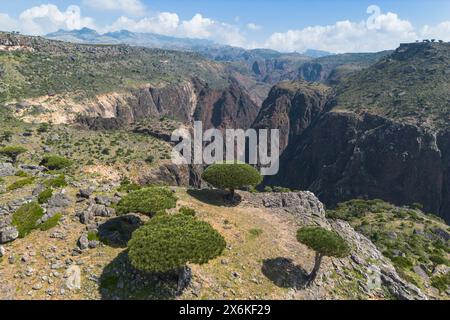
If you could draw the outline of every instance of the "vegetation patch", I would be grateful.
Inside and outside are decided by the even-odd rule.
[[[149,215],[155,215],[158,211],[175,208],[177,199],[172,191],[167,188],[161,187],[150,187],[135,191],[134,191],[123,197],[117,206],[118,214],[137,213],[141,213]]]
[[[44,184],[45,186],[50,187],[57,188],[61,188],[67,186],[67,183],[66,178],[64,174],[61,174],[54,178],[51,178],[45,181]]]
[[[12,224],[16,227],[19,232],[19,237],[22,238],[27,235],[37,227],[36,224],[39,219],[44,215],[44,210],[40,207],[38,203],[34,202],[25,204],[18,209],[13,215]]]
[[[25,186],[33,184],[34,180],[35,180],[34,177],[29,177],[31,178],[27,178],[16,181],[8,186],[7,189],[7,191],[11,191],[19,189]]]
[[[46,188],[45,190],[41,192],[38,196],[38,203],[41,204],[47,203],[50,198],[52,197],[53,193],[53,192],[52,188]]]
[[[39,229],[42,231],[46,231],[51,229],[57,226],[62,217],[62,215],[61,213],[57,213],[41,224],[39,225]]]
[[[49,155],[44,157],[40,163],[40,165],[45,166],[47,169],[52,170],[59,170],[64,169],[71,166],[72,165],[72,161],[64,157],[63,157],[56,155]]]
[[[0,155],[2,155],[10,157],[13,162],[16,162],[17,158],[20,154],[24,153],[28,150],[27,149],[21,146],[8,146],[0,148]]]

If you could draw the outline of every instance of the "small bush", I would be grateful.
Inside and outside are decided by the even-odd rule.
[[[29,233],[36,228],[36,224],[39,219],[44,215],[44,210],[40,207],[38,203],[34,202],[25,204],[18,209],[13,215],[12,224],[16,227],[19,232],[19,237],[22,238],[29,234]]]
[[[50,198],[51,198],[53,194],[53,190],[50,188],[48,188],[44,190],[38,195],[38,203],[41,204],[47,203]]]
[[[51,229],[57,226],[62,217],[62,213],[58,213],[51,217],[40,225],[39,224],[39,229],[42,231],[46,231]]]
[[[5,146],[7,147],[0,148],[0,155],[8,156],[9,157],[15,162],[16,162],[17,158],[20,154],[24,153],[28,150],[26,148],[19,146]]]
[[[273,191],[272,187],[268,186],[265,186],[264,188],[264,192],[273,192]]]
[[[61,188],[67,186],[67,183],[66,178],[64,174],[61,174],[54,178],[51,178],[45,181],[44,184],[45,186],[50,187],[57,188]]]
[[[292,191],[288,188],[276,186],[273,188],[273,192],[280,193],[288,193]]]
[[[141,213],[150,215],[154,215],[159,211],[174,208],[177,200],[173,193],[169,189],[160,187],[150,187],[135,191],[134,191],[123,197],[117,206],[118,214],[137,213]]]
[[[154,163],[154,159],[155,160],[153,155],[149,155],[145,160],[146,163],[148,164],[152,164]]]
[[[392,257],[391,260],[395,267],[401,269],[407,270],[413,267],[413,264],[410,259],[400,256],[396,256],[398,257]]]
[[[32,177],[28,178],[27,178],[19,180],[11,184],[7,187],[7,191],[11,191],[22,188],[23,187],[31,184],[34,182],[34,178]]]
[[[431,285],[437,289],[440,291],[438,292],[446,292],[448,289],[450,285],[450,273],[447,273],[447,274],[439,276],[435,276],[431,278]]]
[[[97,232],[93,231],[89,231],[87,236],[89,241],[100,241],[100,238]]]
[[[434,263],[432,264],[439,265],[449,265],[449,261],[444,257],[440,255],[433,255],[429,257],[430,261]]]
[[[20,177],[28,177],[28,175],[25,171],[21,170],[17,171],[15,174],[15,176]]]
[[[71,166],[72,165],[72,161],[66,158],[60,156],[54,155],[48,155],[43,158],[40,164],[50,170],[61,170]]]
[[[258,236],[262,235],[263,231],[262,229],[253,229],[249,230],[250,235],[254,236],[255,237],[260,237]]]
[[[123,192],[127,192],[136,191],[141,189],[141,186],[138,185],[129,181],[128,179],[125,179],[121,181],[121,184],[119,188],[118,187],[118,191]]]
[[[51,127],[50,124],[46,123],[41,123],[43,124],[40,124],[37,130],[38,133],[43,133],[48,132]]]
[[[196,211],[194,209],[184,206],[180,208],[179,211],[182,214],[188,215],[194,217],[196,216]]]

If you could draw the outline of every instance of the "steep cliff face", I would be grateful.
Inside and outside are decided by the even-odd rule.
[[[281,157],[280,171],[277,176],[267,177],[265,184],[286,186],[296,189],[308,189],[317,194],[327,205],[332,206],[342,201],[355,198],[382,199],[398,205],[421,203],[426,211],[441,215],[446,221],[450,222],[450,134],[448,130],[448,89],[448,82],[444,79],[450,65],[450,45],[436,44],[413,44],[403,45],[392,54],[374,65],[344,80],[337,88],[334,96],[323,90],[311,91],[308,86],[297,85],[295,95],[274,88],[253,127],[281,128],[281,145],[284,151]],[[297,109],[308,113],[292,114],[292,95],[309,97],[309,102]],[[291,126],[300,119],[297,126]],[[424,66],[424,61],[430,62]]]
[[[300,136],[306,128],[308,128],[312,121],[318,117],[324,109],[331,98],[332,94],[332,90],[324,85],[289,81],[291,82],[283,82],[274,87],[263,104],[260,112],[255,121],[253,127],[257,129],[270,128],[275,128],[280,130],[280,147],[282,152],[287,147],[290,141]]]
[[[352,113],[330,112],[322,116],[315,126],[288,147],[282,156],[282,165],[278,175],[268,180],[271,184],[280,184],[295,188],[307,188],[315,193],[329,205],[334,205],[342,201],[357,198],[375,199],[380,198],[395,204],[402,204],[422,203],[427,212],[439,213],[448,220],[448,212],[442,207],[447,197],[443,187],[446,166],[441,157],[442,153],[437,144],[436,136],[432,133],[412,125],[402,124],[380,117],[368,114],[358,116]]]
[[[141,88],[121,96],[117,96],[106,103],[99,99],[86,113],[80,115],[76,121],[87,126],[92,129],[110,129],[126,124],[130,124],[149,117],[157,118],[164,116],[188,124],[194,121],[202,121],[204,128],[239,128],[246,129],[250,127],[259,112],[259,106],[255,104],[246,91],[235,81],[231,80],[229,86],[222,89],[211,88],[206,83],[194,78],[191,82],[187,82],[182,85],[170,85],[160,88]],[[92,112],[96,109],[98,113]]]

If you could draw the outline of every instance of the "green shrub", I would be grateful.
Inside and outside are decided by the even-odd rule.
[[[89,241],[100,241],[100,238],[97,232],[93,231],[89,231],[87,236]]]
[[[14,162],[16,162],[17,158],[20,154],[24,153],[28,150],[26,148],[19,146],[5,146],[7,147],[0,148],[0,155],[2,155],[10,157],[13,161]]]
[[[414,203],[410,205],[410,208],[418,210],[423,210],[423,205],[420,203]]]
[[[240,163],[219,163],[209,166],[203,173],[201,178],[217,188],[224,189],[229,189],[232,197],[234,197],[234,193],[235,189],[248,186],[256,186],[262,182],[262,177],[258,170],[248,164]]]
[[[47,188],[41,192],[38,196],[38,203],[41,204],[47,203],[50,198],[51,198],[53,194],[53,190],[51,188]]]
[[[43,158],[40,164],[50,170],[60,170],[68,167],[72,165],[72,161],[66,158],[60,156],[54,155],[48,155]]]
[[[43,133],[48,132],[51,127],[51,125],[47,123],[43,123],[41,124],[40,124],[37,130],[38,133]]]
[[[153,155],[148,155],[150,156],[146,157],[145,162],[149,164],[150,164],[154,163],[154,159],[155,160]]]
[[[25,171],[21,170],[17,171],[15,174],[15,176],[20,177],[28,177],[28,175]]]
[[[118,187],[118,191],[123,192],[127,192],[136,191],[141,189],[141,186],[138,185],[129,181],[128,179],[125,179],[121,181],[121,184],[119,188]]]
[[[184,206],[180,208],[179,211],[182,214],[188,215],[194,217],[196,216],[196,211],[194,209]]]
[[[29,234],[33,230],[36,228],[36,224],[39,219],[44,215],[44,210],[40,207],[38,203],[33,202],[25,204],[18,209],[13,215],[12,224],[16,227],[19,232],[19,237],[22,238]]]
[[[16,181],[8,186],[7,189],[7,191],[11,191],[22,188],[23,187],[31,184],[34,182],[34,178],[32,177],[28,178],[27,178]]]
[[[272,192],[273,191],[272,187],[268,186],[265,186],[264,188],[264,192]]]
[[[263,231],[262,229],[250,229],[249,231],[250,235],[255,236],[253,237],[257,237],[261,235],[262,235]]]
[[[139,270],[150,272],[166,272],[178,269],[184,267],[187,263],[204,264],[210,260],[220,255],[225,248],[226,244],[224,239],[210,224],[196,219],[187,215],[178,214],[155,217],[142,227],[134,232],[131,239],[128,244],[129,248],[129,257],[132,265]]]
[[[446,292],[448,289],[450,285],[450,273],[447,273],[447,274],[439,276],[435,276],[431,278],[431,285],[437,289],[440,291],[438,292]]]
[[[438,265],[449,265],[449,261],[444,257],[440,255],[435,254],[430,256],[429,259],[433,264]]]
[[[397,256],[395,257],[391,257],[391,260],[396,269],[402,269],[407,270],[413,267],[413,262],[412,264],[411,260],[406,257],[401,256]]]
[[[39,225],[39,229],[42,231],[46,231],[51,229],[57,226],[62,217],[62,215],[61,213],[57,213],[41,224]]]
[[[174,194],[169,189],[160,187],[150,187],[131,192],[121,199],[117,206],[118,214],[137,213],[141,213],[150,215],[154,215],[159,211],[174,208],[177,200]]]
[[[273,188],[273,192],[280,193],[288,193],[292,191],[288,188],[276,186]]]
[[[61,188],[67,186],[67,183],[66,178],[64,174],[61,174],[54,178],[51,178],[45,181],[44,184],[45,186],[50,187],[57,188]]]

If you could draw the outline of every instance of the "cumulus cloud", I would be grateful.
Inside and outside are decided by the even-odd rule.
[[[367,21],[356,22],[352,22],[348,20],[343,21],[339,21],[332,25],[322,26],[314,26],[296,30],[292,30],[282,33],[273,33],[264,44],[265,47],[276,49],[283,51],[297,51],[301,52],[311,48],[339,53],[346,52],[363,52],[378,51],[395,48],[402,42],[410,42],[416,40],[419,36],[412,24],[409,21],[400,19],[398,15],[390,12],[383,14],[375,10]]]
[[[176,33],[179,25],[179,18],[177,14],[173,13],[163,12],[150,17],[146,17],[138,20],[136,20],[123,16],[118,19],[111,25],[106,27],[105,30],[109,31],[128,30],[134,32],[138,32],[147,33],[147,32],[164,34],[169,35]]]
[[[161,12],[152,16],[139,19],[133,19],[128,17],[122,16],[111,25],[105,28],[106,31],[116,31],[124,29],[136,32],[146,32],[159,33],[165,35],[213,40],[220,43],[238,46],[244,46],[246,42],[244,37],[238,27],[211,19],[204,17],[200,14],[195,14],[191,19],[182,21],[176,13],[165,12]]]
[[[9,31],[13,31],[18,29],[18,25],[17,21],[9,16],[8,14],[4,13],[0,13],[0,30]]]
[[[434,26],[425,25],[422,29],[421,28],[420,34],[422,38],[434,39],[438,39],[446,41],[450,41],[450,21],[446,21]]]
[[[255,31],[263,29],[261,28],[263,27],[254,23],[249,23],[245,26],[249,29]]]
[[[148,8],[139,0],[83,0],[83,5],[95,9],[99,10],[114,11],[120,11],[130,15],[136,16],[140,16],[144,15]]]
[[[79,7],[74,5],[69,6],[66,11],[60,11],[56,5],[48,4],[30,8],[22,12],[19,17],[20,28],[23,33],[35,35],[41,35],[56,31],[60,29],[68,29],[66,30],[80,29],[84,27],[95,28],[95,25],[93,19],[86,17],[81,17],[81,11]]]

